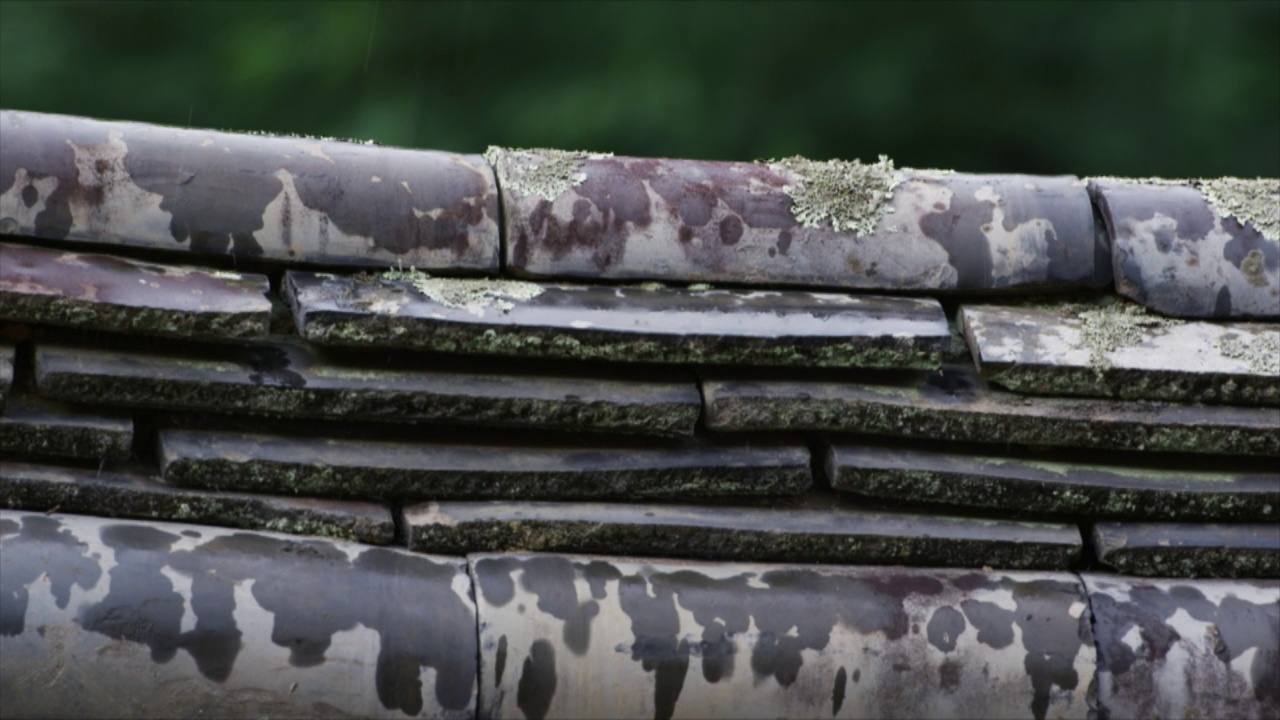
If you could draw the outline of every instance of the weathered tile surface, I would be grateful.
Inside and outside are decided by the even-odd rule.
[[[1101,307],[1079,306],[1025,307],[967,306],[962,311],[965,333],[983,376],[992,382],[1022,393],[1258,405],[1280,405],[1280,324],[1187,322],[1147,315],[1141,307],[1124,303]]]
[[[1179,470],[1092,464],[1083,457],[1079,463],[975,455],[959,452],[889,448],[843,443],[832,446],[827,459],[827,475],[836,490],[889,499],[1111,518],[1138,517],[1168,519],[1200,519],[1230,521],[1272,519],[1280,515],[1280,472]]]
[[[4,412],[14,377],[15,348],[13,346],[0,344],[0,415]]]
[[[81,349],[52,345],[36,347],[36,382],[41,391],[55,397],[133,407],[365,421],[453,423],[679,435],[691,433],[700,411],[700,397],[692,378],[688,383],[543,376],[471,374],[454,371],[434,371],[427,365],[417,372],[323,364],[304,345],[274,342],[227,350],[231,354],[215,359]]]
[[[0,676],[6,715],[58,718],[170,718],[204,716],[224,718],[430,718],[456,720],[475,717],[477,660],[476,616],[465,561],[347,542],[174,523],[0,511],[0,583],[5,601],[0,612]]]
[[[653,561],[577,555],[482,555],[469,557],[480,619],[480,717],[685,718],[1083,718],[1091,716],[1090,691],[1096,660],[1083,584],[1072,574]]]
[[[1094,619],[1094,638],[1097,644],[1098,702],[1114,718],[1280,718],[1280,622],[1280,584],[1270,581],[1178,580],[1134,579],[1090,573],[1083,574]]]
[[[269,283],[267,276],[149,264],[108,255],[70,252],[12,244],[0,244],[0,320],[191,339],[225,339],[266,337],[270,318]]]
[[[592,286],[539,285],[525,282],[426,278],[366,280],[290,271],[286,282],[301,336],[314,343],[363,347],[397,347],[453,353],[637,362],[815,366],[936,367],[950,340],[944,312],[936,300],[785,291],[756,291],[651,289]]]
[[[1092,211],[1084,183],[1075,177],[987,176],[923,170],[895,170],[888,161],[869,165],[791,160],[774,163],[737,163],[618,157],[547,151],[515,151],[491,148],[490,155],[498,170],[504,204],[507,268],[531,277],[635,278],[890,290],[975,290],[1055,286],[1101,286],[1110,283],[1109,257],[1095,237]]]
[[[457,498],[632,499],[675,496],[686,498],[799,494],[812,484],[809,452],[805,447],[696,446],[677,448],[594,447],[585,448],[386,442],[174,430],[160,432],[162,474],[168,482],[189,487],[345,497],[433,499]]]
[[[96,469],[66,468],[5,461],[0,461],[0,499],[6,507],[42,511],[58,508],[63,512],[201,523],[248,529],[267,530],[344,539],[376,544],[389,544],[394,537],[394,525],[389,508],[374,503],[235,493],[222,493],[173,487],[148,476],[134,472],[102,472]]]
[[[962,441],[1109,449],[1252,455],[1280,455],[1280,411],[1273,409],[1066,398],[1029,398],[986,388],[974,372],[960,368],[947,368],[944,372],[912,373],[900,383],[879,385],[809,381],[748,381],[707,379],[702,383],[706,405],[705,424],[712,430],[822,430]]]
[[[62,403],[28,397],[13,399],[0,415],[0,452],[19,455],[109,460],[124,460],[130,455],[133,433],[133,422],[128,416],[109,414],[76,408]]]
[[[1201,181],[1162,181],[1094,179],[1089,186],[1112,238],[1115,283],[1117,291],[1163,314],[1180,317],[1280,317],[1280,180],[1225,178]]]
[[[0,233],[55,239],[336,266],[390,267],[398,264],[433,269],[497,271],[499,258],[498,199],[493,171],[480,156],[390,148],[324,139],[235,134],[3,110],[0,114]]]
[[[537,502],[512,503],[495,501],[425,503],[404,509],[411,548],[442,553],[514,551],[583,552],[723,560],[783,561],[801,559],[808,562],[928,565],[970,567],[1065,568],[1079,552],[1083,543],[1076,526],[1066,525],[869,512],[840,508],[770,508],[715,506]]]
[[[1280,505],[1273,505],[1269,524],[1142,523],[1099,523],[1094,526],[1092,535],[1098,558],[1104,564],[1124,574],[1164,577],[1280,578],[1280,526],[1275,517],[1280,511]]]

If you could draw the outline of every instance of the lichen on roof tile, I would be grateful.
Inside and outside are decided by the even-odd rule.
[[[491,146],[485,151],[485,158],[494,168],[503,187],[523,195],[538,196],[550,201],[586,180],[586,175],[582,168],[585,160],[612,157],[612,153],[597,153],[551,149],[513,149]]]
[[[857,160],[839,160],[815,161],[799,156],[769,161],[769,168],[795,180],[794,184],[784,186],[783,191],[793,199],[793,212],[798,222],[812,230],[828,226],[837,231],[851,231],[860,236],[872,235],[881,217],[893,211],[888,201],[892,198],[894,188],[903,181],[902,173],[895,170],[893,160],[882,154],[876,163],[864,164]]]

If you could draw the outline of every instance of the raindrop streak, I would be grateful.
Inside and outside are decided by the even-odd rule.
[[[376,23],[379,3],[375,1],[372,14],[363,71],[366,75],[371,54],[373,41],[376,27]]]

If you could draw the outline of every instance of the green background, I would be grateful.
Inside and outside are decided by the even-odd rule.
[[[489,144],[611,151],[618,154],[745,160],[798,154],[871,160],[885,152],[903,166],[948,167],[967,171],[1178,176],[1280,176],[1280,3],[1219,2],[933,3],[404,3],[0,2],[0,107],[194,126],[373,139],[384,144],[480,153]]]

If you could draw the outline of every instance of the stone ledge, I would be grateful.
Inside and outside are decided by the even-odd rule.
[[[410,548],[436,553],[517,551],[548,552],[582,552],[735,561],[785,561],[801,559],[807,562],[1065,569],[1075,560],[1083,544],[1076,526],[896,513],[875,513],[839,508],[814,509],[676,505],[528,502],[516,505],[506,502],[441,502],[411,506],[404,509]]]
[[[730,444],[689,446],[680,448],[515,446],[388,442],[170,430],[160,433],[160,463],[165,480],[176,485],[214,489],[346,497],[409,499],[596,499],[701,498],[794,495],[807,491],[812,483],[809,451],[803,447],[755,447]]]
[[[1271,508],[1272,521],[1268,524],[1132,523],[1098,523],[1093,527],[1092,540],[1099,561],[1121,573],[1140,576],[1202,578],[1280,578],[1280,524],[1274,521],[1275,514],[1280,511],[1280,504]]]
[[[307,418],[325,418],[396,423],[449,423],[506,427],[538,427],[660,435],[691,435],[702,405],[694,381],[684,383],[563,376],[478,374],[455,371],[409,370],[386,370],[325,363],[302,343],[274,342],[229,349],[223,356],[195,357],[87,349],[44,344],[36,347],[36,380],[39,391],[55,397],[127,407]]]
[[[269,282],[266,276],[144,263],[108,255],[66,252],[13,244],[0,244],[0,320],[196,340],[223,340],[265,338],[270,320]]]
[[[359,279],[290,271],[285,282],[300,336],[316,344],[368,348],[402,348],[449,353],[621,362],[858,367],[935,367],[951,342],[944,312],[936,300],[784,291],[695,290],[553,285],[506,281],[441,279],[407,273],[389,274],[412,279]]]
[[[1020,396],[987,388],[979,376],[967,368],[946,368],[938,373],[915,373],[895,384],[860,384],[795,380],[720,380],[709,374],[702,384],[706,408],[704,421],[709,430],[726,431],[790,429],[859,433],[970,442],[993,442],[1046,446],[1237,455],[1280,456],[1280,414],[1274,409]]]
[[[1030,511],[1096,518],[1138,518],[1224,521],[1273,520],[1280,516],[1280,472],[1232,471],[1228,465],[1212,471],[1038,460],[1024,457],[976,455],[963,451],[899,449],[838,441],[826,456],[827,476],[835,490],[886,499],[991,508],[1014,512]]]
[[[389,509],[376,503],[214,492],[173,487],[148,476],[132,472],[102,472],[91,469],[66,468],[0,461],[0,495],[6,507],[47,512],[52,510],[119,517],[200,523],[255,530],[266,530],[327,537],[383,545],[392,543],[396,531]]]

